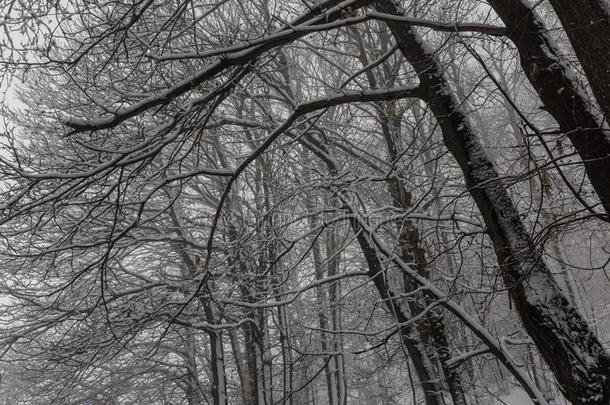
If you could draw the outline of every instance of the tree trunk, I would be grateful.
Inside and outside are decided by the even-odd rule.
[[[244,345],[245,351],[247,386],[248,390],[245,394],[244,401],[246,405],[264,405],[261,376],[262,372],[262,365],[260,359],[260,349],[258,345],[259,340],[258,333],[258,327],[256,324],[256,315],[255,311],[249,311],[247,315],[249,321],[245,323],[244,329],[245,341]]]
[[[328,308],[328,297],[323,285],[321,284],[315,287],[317,309],[318,325],[320,329],[320,346],[321,352],[325,354],[324,361],[324,367],[328,400],[328,405],[339,405],[339,395],[337,391],[338,382],[336,380],[337,375],[335,365],[335,361],[329,353],[330,349],[330,344],[328,335],[326,331],[329,329],[329,322],[326,312]],[[311,249],[313,258],[315,275],[317,281],[324,279],[325,267],[320,244],[318,237],[312,243]],[[308,211],[312,213],[308,218],[310,229],[313,232],[319,224],[317,215],[313,214],[315,211],[315,205],[310,198],[306,198],[305,204]],[[306,182],[309,180],[310,176],[309,170],[305,168],[303,176]]]
[[[411,63],[419,77],[421,87],[427,91],[426,99],[441,128],[445,144],[460,166],[465,178],[467,188],[478,206],[487,227],[487,231],[494,245],[502,276],[526,330],[538,347],[570,401],[575,405],[594,404],[607,404],[610,400],[610,357],[591,328],[566,298],[542,259],[542,255],[530,238],[511,199],[460,106],[433,55],[410,26],[403,23],[388,23],[405,58]],[[389,0],[376,1],[376,6],[380,11],[392,14],[401,14],[399,9]]]
[[[213,405],[226,405],[227,403],[226,381],[225,376],[223,340],[222,337],[223,335],[221,330],[215,329],[210,329],[208,334],[210,345],[212,377],[212,385],[211,390]],[[210,302],[205,305],[206,321],[213,325],[218,323],[217,311],[214,303]]]
[[[437,355],[453,401],[455,405],[465,405],[466,401],[460,375],[457,369],[449,367],[447,363],[452,357],[444,323],[440,308],[427,310],[432,303],[430,299],[425,293],[420,293],[408,301],[411,312],[415,316],[427,311],[421,322],[417,324],[418,330],[424,340]],[[421,245],[419,231],[414,223],[408,219],[396,224],[402,260],[408,263],[413,263],[419,274],[427,279],[431,279],[425,256],[425,252]],[[396,176],[389,180],[390,193],[394,207],[407,212],[412,208],[411,193],[407,191],[402,183]],[[393,162],[398,158],[397,149],[394,143],[392,131],[383,130],[386,134],[386,142]],[[404,281],[405,285],[405,292],[409,293],[416,290],[419,286],[407,277]]]
[[[238,376],[240,383],[242,402],[244,405],[249,403],[247,399],[250,395],[251,389],[249,385],[250,381],[249,377],[247,373],[247,366],[241,348],[237,331],[235,328],[229,330],[229,334],[232,351],[233,356],[237,371]]]
[[[185,348],[184,365],[186,369],[186,399],[188,405],[201,405],[202,403],[199,391],[199,382],[196,361],[196,357],[195,336],[194,331],[187,329],[185,332]],[[211,366],[214,367],[213,362],[211,362]]]
[[[320,335],[320,346],[322,353],[329,353],[330,346],[328,336],[326,330],[330,329],[326,313],[328,301],[322,285],[316,286],[316,297],[318,308],[318,325],[321,330]],[[336,375],[335,363],[332,358],[333,356],[326,354],[325,359],[325,371],[328,400],[328,405],[339,405],[338,398]],[[324,278],[324,269],[323,260],[321,254],[321,250],[317,240],[312,247],[316,276],[316,280],[320,280]],[[312,220],[311,227],[315,227],[315,222]]]
[[[212,379],[211,392],[213,405],[227,405],[224,355],[222,341],[222,331],[214,329],[210,329],[206,331],[209,338],[210,352],[210,366]],[[187,369],[187,385],[186,396],[189,405],[198,405],[204,403],[197,371],[195,337],[195,333],[190,330],[186,330],[186,354],[185,365]],[[184,267],[184,278],[193,279],[197,276],[199,270],[196,262],[187,250],[186,241],[174,244],[174,248],[182,260]],[[219,323],[214,304],[200,297],[199,302],[204,311],[205,321],[212,325]],[[183,238],[181,213],[175,203],[168,212],[175,227]]]
[[[347,383],[343,353],[343,342],[341,334],[335,333],[332,337],[332,348],[334,352],[333,358],[335,375],[335,387],[337,395],[337,405],[347,405]],[[329,277],[333,277],[339,274],[340,260],[337,243],[337,230],[331,227],[328,231],[326,242],[327,272]],[[328,298],[330,313],[330,319],[333,331],[337,332],[341,332],[341,313],[338,301],[340,294],[340,281],[338,280],[328,285]],[[329,197],[326,206],[336,206]]]
[[[400,327],[400,336],[406,350],[415,368],[424,392],[425,400],[426,405],[441,405],[445,403],[442,396],[442,388],[437,384],[432,364],[427,354],[421,338],[415,329],[409,325]],[[357,240],[359,244],[367,263],[369,271],[369,275],[390,313],[398,323],[408,323],[410,319],[409,315],[403,311],[397,299],[395,294],[388,285],[385,273],[382,265],[377,256],[376,250],[370,245],[365,234],[361,232],[359,226],[356,222],[352,221],[352,226],[357,236]]]
[[[569,66],[568,62],[561,56],[543,23],[535,11],[522,1],[504,0],[487,0],[508,28],[508,36],[518,49],[523,70],[544,104],[544,108],[555,118],[562,132],[566,134],[581,158],[590,181],[598,195],[607,214],[610,214],[610,182],[607,176],[610,171],[610,137],[591,109],[578,83],[576,74]],[[596,48],[598,44],[608,43],[610,36],[610,20],[606,20],[605,24],[587,24],[585,30],[566,27],[568,34],[580,38],[584,35],[589,35],[589,29],[605,31],[604,36],[597,36],[592,43],[592,48]],[[606,89],[601,92],[607,99],[606,106],[610,107],[610,47],[606,47],[603,64],[594,66],[594,74],[604,73],[597,80],[606,82],[602,84],[595,84],[594,89],[604,85]],[[591,10],[581,12],[585,14],[593,10],[596,0],[590,0],[591,7],[582,5],[575,8]],[[579,1],[552,1],[552,3],[564,3],[574,6]],[[587,21],[596,21],[602,18],[601,14],[595,18]]]
[[[392,314],[403,314],[399,319],[404,319],[404,312],[394,312],[397,302],[393,297],[397,297],[386,284],[384,267],[377,255],[378,252],[392,262],[430,292],[431,297],[437,300],[469,328],[471,332],[487,345],[489,349],[516,379],[535,402],[542,405],[546,405],[547,401],[524,372],[518,367],[502,346],[486,329],[470,316],[455,302],[450,299],[437,288],[414,271],[394,253],[394,249],[387,248],[366,226],[359,214],[347,201],[346,196],[340,192],[339,194],[344,204],[343,208],[351,214],[350,223],[367,264],[369,276],[374,283],[386,305],[391,308]],[[326,145],[305,134],[307,141],[304,145],[326,163],[329,173],[334,176],[339,175],[338,166],[331,152]],[[409,325],[405,325],[400,331],[403,342],[408,350],[410,344],[409,339],[408,329]],[[418,350],[414,350],[408,354],[418,354]],[[409,378],[413,387],[413,381],[409,370]],[[409,362],[406,367],[410,370]],[[416,397],[413,391],[414,401]]]
[[[434,309],[427,312],[422,321],[417,324],[418,331],[426,343],[430,346],[430,350],[438,356],[454,405],[466,405],[466,399],[458,370],[448,366],[447,361],[452,357],[440,309]],[[403,260],[408,263],[414,263],[419,274],[429,279],[429,272],[416,225],[411,220],[396,222],[401,255]],[[395,164],[400,157],[400,152],[397,143],[400,136],[400,124],[401,118],[398,114],[395,101],[377,103],[378,118],[387,149],[388,157],[391,164]],[[412,208],[411,194],[404,186],[398,177],[393,177],[388,180],[388,187],[393,206],[398,209],[407,212]],[[427,309],[431,302],[425,294],[420,293],[408,301],[409,308],[413,316],[417,316]],[[369,65],[368,58],[361,37],[355,29],[351,28],[352,36],[358,45],[361,64],[365,67]],[[371,88],[377,88],[377,81],[372,71],[368,68],[365,73]],[[405,286],[405,292],[409,293],[417,289],[418,285],[406,278],[404,282]],[[390,82],[393,78],[385,77],[385,82]]]
[[[293,378],[294,370],[290,339],[290,334],[287,313],[285,305],[279,304],[277,310],[278,329],[282,362],[282,380],[283,396],[282,403],[294,404],[293,391]],[[278,245],[274,235],[274,228],[273,217],[272,215],[267,219],[265,230],[266,234],[265,237],[268,242],[267,252],[268,256],[267,261],[271,265],[270,272],[272,279],[272,288],[276,301],[280,302],[283,299],[281,295],[283,282],[282,277],[278,270],[281,266],[282,261],[278,257]],[[264,194],[265,207],[264,212],[272,212],[272,193],[270,189],[270,184],[272,184],[272,166],[268,159],[262,159],[263,178],[263,182],[262,186]]]
[[[266,314],[264,308],[247,308],[244,312],[244,317],[248,320],[243,324],[244,344],[244,360],[241,366],[243,372],[241,376],[243,401],[245,405],[268,405],[272,404],[271,391],[271,376],[269,360],[264,357],[264,352],[267,329],[266,324]],[[251,265],[241,257],[240,252],[237,247],[234,251],[228,253],[226,261],[229,267],[233,269],[232,274],[238,286],[242,299],[250,303],[256,303],[265,284],[260,273],[262,262],[255,265]],[[239,234],[234,212],[234,198],[232,194],[226,199],[227,226],[228,230],[227,234],[230,242],[237,245],[239,241]],[[229,168],[228,164],[218,145],[216,145],[218,158],[222,167]],[[238,354],[239,343],[235,335],[231,335],[234,354]]]
[[[433,368],[425,350],[422,340],[418,335],[417,330],[410,325],[400,327],[400,338],[407,355],[412,361],[424,393],[426,405],[443,405],[442,389],[435,381]],[[369,275],[388,310],[397,323],[402,324],[409,323],[410,315],[404,311],[387,283],[384,268],[378,258],[375,250],[368,242],[366,236],[361,232],[357,223],[352,221],[351,224],[358,241],[361,250],[367,262]],[[334,162],[321,156],[324,160],[331,175],[338,175],[338,168]],[[326,147],[311,137],[306,136],[309,143],[318,147],[325,153],[329,153]]]
[[[610,121],[610,6],[606,0],[549,0],[559,18],[588,79],[597,100],[606,119]]]

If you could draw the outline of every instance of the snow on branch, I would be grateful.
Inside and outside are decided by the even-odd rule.
[[[412,25],[426,27],[441,31],[460,32],[471,31],[483,33],[490,35],[502,36],[507,33],[504,28],[491,25],[470,23],[462,24],[441,23],[423,19],[417,19],[396,15],[374,12],[350,18],[343,18],[341,11],[346,7],[351,7],[355,10],[362,5],[362,1],[349,1],[345,2],[331,1],[327,4],[335,6],[323,13],[316,16],[319,11],[314,10],[279,30],[275,33],[245,45],[215,50],[208,54],[196,55],[179,55],[175,58],[170,56],[152,57],[160,60],[177,59],[192,57],[201,58],[215,56],[220,56],[212,64],[159,93],[118,111],[112,116],[95,119],[87,119],[76,117],[68,117],[63,120],[63,124],[71,128],[76,132],[91,131],[111,128],[152,108],[164,105],[183,94],[220,74],[228,68],[239,66],[245,66],[267,51],[286,44],[304,36],[311,32],[330,30],[346,25],[351,25],[368,20],[397,21]]]
[[[355,9],[363,5],[363,0],[342,1],[332,0],[324,3],[280,29],[275,34],[270,36],[262,43],[252,45],[240,51],[225,54],[209,65],[161,92],[123,109],[116,111],[114,115],[107,117],[95,119],[74,118],[70,117],[63,120],[63,124],[73,129],[73,133],[113,128],[126,120],[134,117],[152,108],[164,105],[205,82],[212,79],[229,68],[240,66],[246,67],[264,52],[286,44],[307,34],[307,30],[297,30],[293,27],[301,25],[312,25],[331,22],[342,18],[341,11],[348,6]]]

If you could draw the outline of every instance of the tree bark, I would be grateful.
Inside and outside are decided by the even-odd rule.
[[[549,0],[559,18],[588,79],[595,96],[607,121],[610,121],[610,6],[606,0]]]
[[[409,325],[400,327],[400,337],[409,355],[418,375],[425,397],[425,403],[428,405],[440,405],[444,404],[441,387],[437,384],[432,364],[426,352],[422,339],[414,328]],[[384,272],[383,267],[377,256],[375,248],[370,245],[366,235],[362,232],[357,222],[352,221],[352,227],[357,236],[357,240],[367,263],[369,271],[369,275],[387,308],[397,322],[405,324],[409,323],[410,317],[401,307],[394,293],[388,284]]]
[[[329,328],[328,318],[325,312],[327,308],[327,298],[323,286],[320,285],[316,287],[316,298],[318,307],[318,325],[321,330],[320,335],[320,348],[323,353],[329,353],[329,344],[326,330]],[[338,405],[338,395],[337,391],[336,372],[334,367],[335,363],[332,359],[325,358],[325,371],[328,401],[328,405]],[[317,239],[312,247],[316,280],[320,280],[324,278],[324,266],[320,247]],[[316,226],[316,220],[312,218],[310,227],[313,228]]]
[[[210,353],[210,365],[212,380],[211,389],[212,405],[227,405],[224,355],[221,330],[211,329],[206,331],[209,339]],[[187,404],[192,405],[201,405],[203,401],[197,369],[196,357],[195,334],[193,330],[186,330],[186,352],[185,365],[187,369]],[[188,252],[186,240],[174,244],[174,249],[180,257],[184,266],[184,278],[193,279],[197,276],[199,270],[195,260]],[[205,320],[211,325],[218,324],[217,311],[213,303],[199,297],[199,302],[204,311]],[[181,237],[185,239],[181,214],[175,203],[168,212],[173,224]]]
[[[384,269],[374,249],[369,243],[366,236],[361,232],[357,223],[352,221],[351,224],[368,267],[368,273],[386,307],[396,322],[400,324],[407,324],[399,328],[400,339],[415,369],[423,391],[426,405],[443,405],[442,388],[437,384],[432,364],[426,352],[423,342],[416,329],[409,324],[410,316],[400,305],[395,294],[387,284]],[[320,157],[324,160],[331,175],[338,175],[338,169],[334,161],[324,158],[329,152],[325,145],[321,144],[310,136],[306,136],[310,146],[316,147],[324,153]]]
[[[200,405],[202,402],[200,397],[199,388],[200,385],[198,377],[196,358],[195,336],[194,331],[187,329],[184,336],[185,342],[185,346],[184,365],[186,369],[186,399],[188,405]],[[211,361],[211,367],[215,367],[213,361]]]
[[[417,325],[418,331],[432,352],[437,355],[454,404],[459,405],[467,405],[462,382],[458,370],[447,365],[447,361],[452,357],[442,316],[438,308],[429,311]],[[414,264],[419,274],[429,280],[429,272],[425,257],[425,252],[421,247],[421,243],[417,227],[411,220],[396,222],[399,245],[402,257],[405,262]],[[390,163],[394,165],[401,156],[397,142],[400,136],[400,124],[401,118],[397,111],[396,101],[376,102],[376,108]],[[388,179],[388,189],[394,208],[407,212],[412,208],[412,197],[398,177],[394,176]],[[424,312],[431,303],[429,297],[421,293],[409,299],[408,304],[412,315],[416,316]],[[362,40],[356,29],[351,28],[352,35],[359,48],[359,58],[363,67],[369,66],[369,61]],[[367,69],[365,73],[371,89],[377,88],[377,79],[371,70]],[[405,292],[409,293],[418,288],[417,284],[405,278]],[[385,77],[385,82],[391,82],[393,77]]]
[[[238,376],[240,383],[240,390],[242,401],[245,405],[248,403],[247,399],[251,391],[250,385],[250,380],[247,373],[247,369],[246,362],[244,358],[239,340],[238,334],[236,329],[229,329],[229,335],[232,351],[233,356],[237,371]]]
[[[544,108],[552,115],[559,125],[561,131],[567,135],[583,162],[587,175],[599,197],[606,213],[610,215],[610,182],[607,175],[610,171],[610,135],[595,115],[586,99],[578,83],[576,73],[570,68],[568,63],[560,54],[542,21],[534,10],[522,1],[504,0],[487,0],[508,28],[508,36],[518,49],[523,70],[544,104]],[[610,52],[609,46],[604,54],[605,60],[597,61],[604,64],[594,66],[593,73],[601,76],[596,79],[605,83],[594,84],[594,89],[606,87],[601,93],[607,98],[606,103],[610,113]],[[589,29],[605,31],[605,36],[597,36],[593,44],[602,44],[610,38],[610,19],[604,24],[587,24],[586,30],[580,29],[575,30],[569,25],[565,27],[569,35],[576,36],[581,40],[582,35],[589,35]],[[579,5],[578,9],[585,8],[589,11],[580,11],[585,14],[596,8],[592,5],[598,1],[590,0],[591,6]],[[554,1],[554,3],[565,3],[574,6],[579,1]]]
[[[377,252],[395,264],[404,272],[409,274],[411,278],[429,291],[431,296],[458,318],[476,336],[487,345],[489,349],[514,377],[537,404],[546,405],[547,401],[524,372],[519,368],[497,340],[481,325],[458,305],[428,281],[415,272],[390,249],[383,245],[373,233],[367,228],[356,210],[342,198],[345,204],[344,208],[351,214],[350,224],[358,242],[359,246],[367,264],[369,276],[379,291],[385,291],[382,297],[386,306],[398,304],[393,298],[397,297],[389,288],[385,281],[385,273]],[[332,153],[325,145],[308,135],[303,135],[307,142],[303,144],[318,156],[326,165],[331,175],[335,176],[339,174],[338,167]],[[404,325],[402,332],[411,325]],[[409,348],[407,339],[405,346]],[[392,298],[388,301],[386,297]],[[410,369],[408,362],[406,366]],[[340,191],[339,195],[344,195]],[[417,354],[416,350],[412,352]]]
[[[222,331],[217,329],[210,329],[208,333],[211,357],[212,379],[212,384],[211,391],[213,399],[213,405],[227,405],[227,397],[224,361],[223,336]],[[207,321],[211,324],[218,324],[218,317],[216,308],[214,303],[210,302],[204,306]]]
[[[343,344],[342,335],[335,333],[332,337],[332,347],[335,354],[333,358],[335,374],[335,387],[337,394],[337,405],[347,405],[347,381],[343,353]],[[337,233],[336,229],[330,228],[326,240],[327,273],[329,277],[333,277],[339,274],[340,262],[340,256],[338,252],[337,239]],[[331,322],[333,331],[340,332],[342,328],[341,313],[338,301],[340,294],[340,281],[338,280],[328,285],[328,297]],[[326,202],[326,206],[336,206],[329,197]]]
[[[460,375],[457,369],[449,367],[447,363],[452,357],[443,318],[439,307],[428,311],[428,306],[433,304],[429,296],[421,293],[415,295],[414,299],[409,299],[409,305],[411,312],[415,316],[427,311],[421,322],[417,325],[420,333],[424,340],[437,355],[453,401],[455,405],[466,405],[466,400]],[[416,225],[409,219],[396,224],[402,260],[408,263],[413,263],[419,274],[427,279],[430,279],[429,269],[427,264],[425,251],[421,246],[420,236]],[[412,194],[406,190],[403,184],[398,177],[394,177],[389,180],[389,188],[393,206],[407,213],[412,207]],[[398,157],[398,152],[391,127],[385,123],[383,131],[385,135],[389,153],[393,163]],[[420,287],[405,276],[405,292],[411,292]]]
[[[482,215],[496,252],[501,273],[525,328],[546,360],[567,397],[574,405],[597,404],[607,404],[610,400],[610,357],[591,328],[564,295],[542,258],[541,252],[532,242],[506,189],[480,143],[466,115],[460,109],[460,105],[443,75],[441,67],[421,39],[409,25],[397,23],[388,23],[402,53],[416,71],[421,86],[427,90],[426,99],[441,128],[445,145],[455,158],[464,175],[467,187]],[[393,14],[402,14],[401,10],[390,0],[376,1],[376,7],[383,12]]]

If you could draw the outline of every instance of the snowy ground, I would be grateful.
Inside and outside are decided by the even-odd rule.
[[[533,402],[523,390],[515,388],[511,393],[505,396],[500,397],[497,401],[498,405],[502,404],[503,405],[533,405]]]
[[[533,402],[523,390],[519,388],[515,388],[508,395],[502,396],[498,399],[494,405],[534,405]],[[562,398],[560,399],[556,399],[549,402],[550,405],[570,405]]]

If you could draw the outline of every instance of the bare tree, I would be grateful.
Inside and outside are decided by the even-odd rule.
[[[3,378],[25,388],[19,392],[2,387],[2,395],[14,403],[97,403],[274,404],[423,403],[435,405],[476,403],[518,385],[538,404],[546,404],[559,390],[573,404],[607,404],[609,392],[606,297],[578,298],[578,292],[604,285],[608,203],[607,127],[585,95],[590,90],[603,108],[605,55],[580,31],[565,17],[566,3],[551,1],[589,80],[589,90],[561,50],[561,35],[553,37],[532,5],[501,0],[447,2],[331,0],[311,4],[258,0],[209,4],[190,0],[121,2],[68,0],[48,3],[13,1],[2,5],[1,75],[6,89],[0,160],[0,262],[5,270],[0,278]],[[582,21],[591,8],[569,16]],[[570,265],[584,270],[568,277]],[[577,252],[589,240],[589,253]]]

